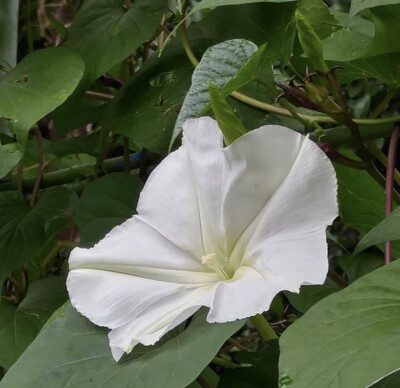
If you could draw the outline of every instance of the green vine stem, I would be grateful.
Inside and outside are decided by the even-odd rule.
[[[346,124],[349,129],[351,133],[357,148],[360,157],[367,165],[366,169],[371,176],[384,188],[386,187],[386,181],[374,164],[370,151],[365,145],[360,132],[358,126],[351,117],[349,111],[346,116]],[[393,192],[393,197],[396,202],[400,204],[400,196],[397,192]]]
[[[238,100],[256,108],[272,113],[288,117],[293,118],[292,114],[286,109],[254,99],[242,93],[238,92],[234,92],[230,95]],[[389,117],[377,119],[353,119],[354,123],[361,125],[377,125],[394,123],[400,120],[400,115],[399,115]],[[310,115],[304,114],[297,112],[298,116],[304,120],[308,121],[310,124],[315,123],[325,123],[340,124],[332,118],[326,115]],[[381,136],[376,136],[377,137],[383,137]]]
[[[108,142],[110,134],[110,130],[106,128],[100,126],[98,129],[99,131],[99,137],[97,143],[97,158],[95,168],[95,174],[96,178],[99,174],[106,172],[104,168],[104,161],[106,157],[109,150],[109,146],[110,146]]]
[[[388,165],[388,159],[386,155],[378,148],[374,141],[370,140],[365,140],[365,143],[368,147],[370,151],[377,160],[387,169]],[[393,91],[389,91],[379,104],[375,108],[370,115],[369,118],[374,119],[378,117],[387,106],[396,93],[396,91],[391,90]],[[394,180],[400,187],[400,173],[395,167],[393,172],[394,176]]]
[[[363,139],[372,139],[390,136],[392,129],[390,128],[381,129],[375,127],[383,124],[392,124],[400,120],[400,115],[399,115],[389,117],[376,119],[354,119],[354,122],[360,125],[368,125],[368,127],[360,127],[360,133]],[[241,93],[235,92],[236,98],[237,99],[249,105],[268,112],[292,118],[295,118],[289,110],[254,99]],[[343,127],[337,127],[325,130],[324,141],[337,145],[351,142],[351,136],[347,128]],[[299,118],[310,121],[305,121],[311,128],[313,124],[322,123],[327,123],[338,124],[337,122],[328,116],[320,115],[308,115],[296,112]],[[110,101],[114,99],[114,96],[88,91],[86,94],[90,97],[104,101]],[[385,155],[380,151],[380,157],[387,159]],[[310,138],[313,138],[312,133]]]
[[[185,16],[186,16],[188,1],[184,0],[182,4],[181,16],[179,21],[180,23],[179,29],[178,29],[182,44],[186,54],[189,60],[195,68],[199,63],[199,62],[196,57],[191,48],[188,38],[187,34]]]
[[[313,126],[311,122],[303,119],[298,113],[295,109],[286,99],[283,98],[279,100],[279,104],[284,108],[288,110],[291,114],[293,118],[297,119],[307,130],[309,132],[313,130]]]
[[[384,110],[388,105],[393,97],[395,96],[396,92],[396,90],[390,90],[382,100],[374,109],[371,113],[370,116],[370,118],[377,118]]]
[[[276,334],[262,314],[258,314],[250,318],[250,320],[256,328],[263,340],[267,341],[275,339],[279,339],[278,338]]]
[[[386,168],[387,168],[388,164],[388,159],[386,155],[379,149],[373,140],[364,140],[367,145],[370,151],[377,160]],[[395,168],[393,172],[394,176],[394,180],[400,187],[400,174],[398,170],[396,169]]]
[[[81,176],[88,176],[87,172],[91,170],[95,173],[96,166],[92,164],[84,164],[82,165],[75,166],[68,168],[43,174],[41,182],[41,187],[43,188],[67,184],[79,180],[87,180]],[[104,160],[103,165],[103,170],[106,172],[115,172],[123,170],[123,166],[118,164],[124,160],[123,156],[116,157]],[[2,184],[0,184],[0,191],[13,190],[17,188],[17,180],[15,179],[10,182]],[[23,180],[23,188],[28,190],[33,188],[35,181],[35,177],[30,177]],[[134,162],[130,163],[131,173],[139,172],[137,171],[132,171],[132,169],[138,168],[140,163],[138,160]],[[158,159],[155,155],[150,155],[148,163],[150,165],[155,163]],[[130,154],[131,156],[135,154]]]
[[[347,127],[343,126],[338,126],[333,128],[325,129],[321,141],[328,142],[334,145],[348,144],[351,143],[352,139],[351,135]],[[369,139],[376,139],[390,136],[392,132],[393,123],[389,126],[384,128],[380,128],[374,125],[362,126],[360,127],[360,131],[361,135],[364,140]],[[310,137],[314,140],[320,140],[317,136],[312,133],[311,132]]]
[[[358,153],[362,160],[372,166],[372,162],[373,160],[369,151],[369,150],[365,144],[361,135],[358,124],[354,122],[351,116],[350,111],[346,111],[346,115],[345,124],[349,130],[353,138],[354,143],[357,149]]]

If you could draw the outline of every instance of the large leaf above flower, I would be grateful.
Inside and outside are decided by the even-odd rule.
[[[211,82],[220,88],[226,84],[237,74],[240,69],[252,56],[257,51],[257,47],[253,42],[237,39],[220,43],[208,49],[204,54],[199,64],[193,73],[192,80],[192,84],[187,94],[177,119],[171,141],[173,142],[182,130],[182,125],[187,119],[196,117],[210,102],[208,90],[208,83]]]

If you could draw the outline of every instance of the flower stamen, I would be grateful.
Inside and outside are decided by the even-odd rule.
[[[229,280],[231,278],[228,274],[224,268],[218,261],[217,257],[215,253],[211,253],[202,257],[202,264],[215,271],[221,278],[225,280]]]

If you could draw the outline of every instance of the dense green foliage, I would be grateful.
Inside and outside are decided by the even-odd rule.
[[[0,280],[2,284],[0,310],[0,388],[116,387],[229,388],[384,388],[399,387],[400,295],[399,285],[400,231],[400,165],[393,150],[398,140],[400,68],[400,0],[204,0],[200,1],[156,0],[0,0]],[[104,237],[111,229],[133,215],[143,185],[153,168],[171,151],[180,145],[183,121],[203,115],[215,116],[227,145],[246,132],[265,124],[281,124],[311,137],[334,163],[337,176],[340,216],[328,231],[330,268],[325,285],[302,287],[300,294],[280,293],[265,314],[280,340],[264,341],[250,321],[208,324],[203,309],[151,347],[139,346],[117,364],[112,358],[105,329],[95,326],[71,307],[65,285],[69,253],[74,246],[90,247]]]

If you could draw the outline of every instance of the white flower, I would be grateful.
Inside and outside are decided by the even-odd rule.
[[[336,181],[333,167],[322,151],[309,139],[284,127],[271,125],[259,128],[241,137],[223,149],[223,137],[215,121],[208,117],[187,121],[184,126],[183,146],[164,159],[151,175],[142,192],[138,206],[138,214],[114,229],[102,240],[91,249],[76,248],[71,253],[69,274],[67,284],[73,306],[97,325],[110,327],[109,339],[113,355],[116,360],[139,343],[152,345],[164,334],[185,320],[202,306],[210,307],[207,322],[225,322],[252,316],[267,310],[274,296],[281,290],[297,292],[302,284],[320,284],[324,282],[328,266],[325,228],[337,216]]]

